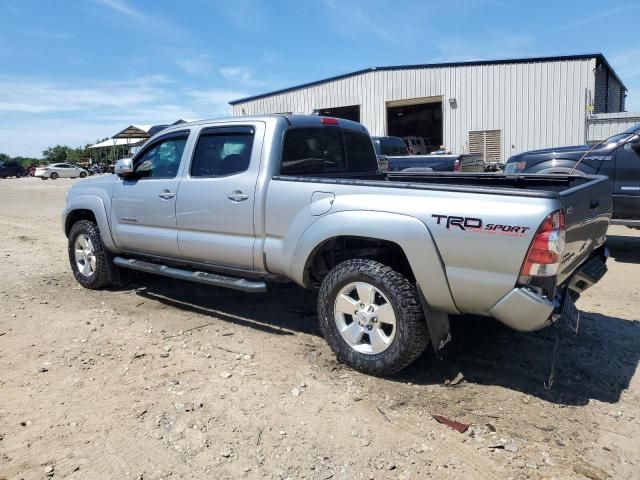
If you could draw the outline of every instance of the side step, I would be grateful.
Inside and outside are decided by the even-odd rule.
[[[232,277],[206,272],[181,269],[144,261],[135,259],[128,259],[121,257],[115,257],[113,260],[114,264],[120,267],[164,276],[208,285],[227,288],[253,293],[267,292],[267,287],[265,282]]]
[[[640,228],[640,220],[626,219],[612,219],[610,222],[611,225],[620,225],[635,228]]]

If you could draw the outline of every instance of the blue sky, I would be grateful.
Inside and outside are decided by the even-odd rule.
[[[640,112],[640,4],[639,0],[609,1],[451,0],[352,0],[185,0],[181,1],[113,0],[0,0],[0,153],[37,156],[50,144],[82,145],[111,135],[130,124],[157,124],[183,118],[207,118],[227,115],[229,100],[372,66],[603,52],[629,89],[627,110]]]

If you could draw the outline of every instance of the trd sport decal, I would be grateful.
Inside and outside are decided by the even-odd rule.
[[[518,236],[523,236],[531,227],[497,224],[489,223],[485,225],[482,219],[471,217],[464,217],[433,214],[432,217],[437,219],[437,224],[446,227],[447,229],[458,228],[464,231],[492,234]]]

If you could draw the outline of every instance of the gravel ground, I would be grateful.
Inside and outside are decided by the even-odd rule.
[[[0,180],[0,478],[148,479],[213,478],[407,479],[411,478],[514,479],[640,479],[640,375],[636,374],[640,350],[640,235],[630,229],[611,227],[609,240],[612,255],[607,276],[577,303],[583,314],[578,336],[563,331],[554,387],[548,392],[544,387],[555,337],[553,328],[530,335],[513,332],[492,321],[475,317],[452,318],[453,339],[444,361],[437,361],[430,351],[397,378],[379,379],[360,374],[338,364],[318,332],[314,294],[292,286],[275,285],[268,294],[254,296],[138,274],[127,287],[93,292],[78,287],[70,272],[59,217],[67,190],[74,180],[43,181],[30,178]],[[433,420],[434,413],[472,426],[463,434]]]

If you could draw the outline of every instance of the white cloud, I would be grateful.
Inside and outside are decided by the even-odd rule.
[[[118,0],[97,0],[98,2],[103,4],[118,12],[131,17],[138,18],[143,18],[142,14],[130,6],[124,1]]]
[[[152,85],[156,82],[153,78],[143,78],[129,81],[113,82],[85,82],[81,85],[69,83],[55,83],[27,78],[0,76],[0,112],[7,113],[41,113],[64,112],[86,109],[105,108],[125,108],[135,105],[156,101],[161,98],[159,90]],[[84,84],[90,84],[92,87],[85,87]]]
[[[203,54],[190,58],[180,59],[176,62],[186,73],[194,75],[199,75],[209,73],[211,70],[211,65],[209,55]]]
[[[253,79],[253,74],[249,68],[240,66],[231,66],[229,67],[225,67],[220,69],[221,75],[228,80],[240,83],[247,86],[263,86],[267,83]]]
[[[616,15],[638,8],[640,4],[636,4],[634,5],[630,5],[619,7],[614,8],[607,10],[602,11],[591,16],[583,18],[568,24],[561,27],[561,29],[569,29],[579,27],[585,25]]]
[[[150,75],[145,77],[120,80],[100,81],[91,78],[77,79],[55,82],[31,78],[0,75],[0,151],[11,155],[40,156],[42,150],[51,145],[64,144],[75,146],[92,143],[97,139],[111,136],[129,124],[168,124],[180,119],[209,118],[229,115],[228,101],[247,96],[247,92],[231,89],[184,90],[176,87],[172,80],[162,75]]]
[[[368,12],[375,10],[370,3],[366,3],[364,7],[360,7],[352,3],[342,2],[338,2],[335,0],[324,0],[324,4],[332,14],[336,17],[332,24],[332,26],[343,34],[351,37],[357,40],[366,40],[366,36],[372,34],[387,42],[397,43],[402,36],[397,30],[387,28],[390,22],[378,22],[371,19]]]
[[[225,89],[219,89],[197,90],[185,90],[185,94],[198,104],[198,111],[204,112],[204,118],[225,115],[230,115],[229,101],[249,96],[247,92]]]
[[[529,35],[523,34],[516,34],[500,31],[492,31],[483,33],[482,41],[476,38],[450,37],[444,37],[435,44],[440,54],[430,61],[437,62],[460,61],[486,60],[488,59],[530,56],[531,50],[535,43],[535,38]]]
[[[191,38],[191,34],[173,22],[156,15],[140,11],[133,7],[126,0],[93,0],[115,12],[129,18],[135,25],[137,30],[144,30],[148,33],[161,38],[165,41],[180,41]]]

